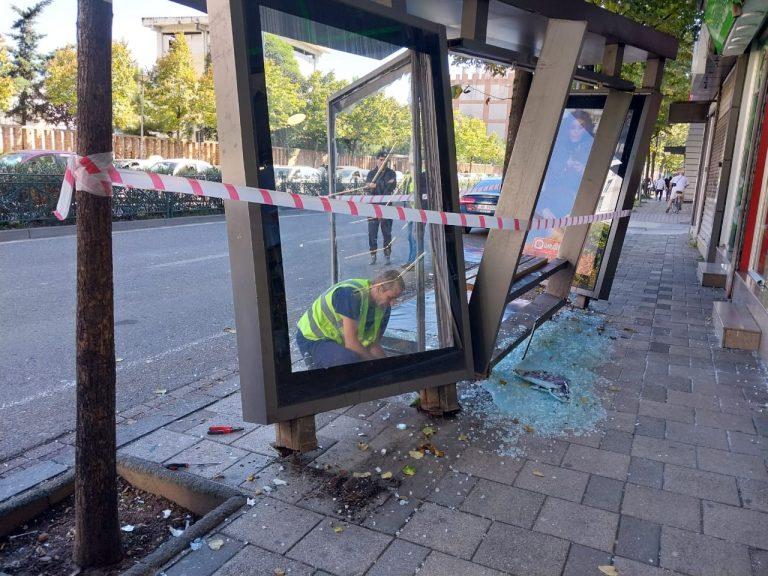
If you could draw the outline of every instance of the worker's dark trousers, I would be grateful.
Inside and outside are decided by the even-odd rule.
[[[376,255],[377,249],[378,229],[380,225],[384,244],[383,251],[385,256],[388,258],[391,252],[392,234],[391,235],[393,221],[386,219],[368,218],[368,233],[369,249],[372,256]]]

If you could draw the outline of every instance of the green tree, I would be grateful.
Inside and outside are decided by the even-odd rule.
[[[69,45],[56,49],[47,60],[43,83],[43,91],[46,103],[45,116],[48,121],[56,124],[61,122],[74,127],[77,110],[77,60],[75,47]],[[133,60],[128,46],[123,42],[115,42],[112,46],[112,90],[113,124],[115,128],[123,130],[132,130],[139,124],[135,103],[138,87],[136,79],[137,67]]]
[[[303,79],[296,59],[293,47],[289,42],[273,34],[267,33],[263,33],[264,58],[270,60],[279,66],[285,75],[290,78],[293,82],[299,82]]]
[[[338,116],[337,131],[338,138],[345,148],[352,154],[373,154],[382,149],[396,153],[404,153],[408,151],[411,137],[412,124],[410,108],[397,102],[394,98],[387,96],[381,91],[363,100],[351,109]]]
[[[457,112],[454,118],[454,127],[457,161],[500,165],[504,158],[504,144],[496,134],[487,135],[485,123],[481,120]]]
[[[301,85],[290,77],[278,63],[270,59],[265,59],[265,67],[269,114],[269,125],[276,145],[284,145],[286,141],[286,131],[288,118],[303,111],[305,104],[301,94]]]
[[[11,77],[14,81],[18,95],[14,106],[7,112],[9,116],[16,117],[22,125],[26,125],[29,121],[39,117],[42,110],[42,73],[44,65],[44,59],[38,52],[38,45],[43,36],[35,30],[38,18],[44,9],[50,4],[53,0],[40,0],[31,6],[23,9],[13,4],[12,9],[18,17],[11,26],[12,31],[10,37],[14,42],[15,46],[11,49]]]
[[[307,116],[306,120],[300,125],[298,136],[294,140],[297,146],[314,150],[325,149],[327,145],[327,103],[330,96],[345,86],[347,82],[343,80],[337,80],[332,72],[325,74],[315,71],[303,83],[302,93],[305,100],[304,112]]]
[[[4,111],[8,109],[16,92],[16,87],[12,79],[11,74],[12,69],[7,49],[0,47],[0,110]]]
[[[149,123],[154,129],[180,138],[182,134],[190,133],[194,124],[193,106],[197,87],[197,78],[190,49],[185,36],[179,33],[175,35],[167,54],[159,58],[151,72],[145,98],[145,108]]]
[[[197,115],[197,122],[205,132],[206,138],[211,138],[215,136],[217,127],[216,107],[213,72],[210,55],[206,59],[205,71],[198,81],[197,91],[195,97],[194,108]]]

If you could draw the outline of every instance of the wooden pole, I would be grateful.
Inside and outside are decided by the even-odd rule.
[[[122,556],[117,508],[115,414],[115,386],[114,317],[111,230],[111,198],[91,194],[78,189],[76,193],[77,209],[77,298],[76,353],[77,404],[75,505],[76,525],[73,559],[80,567],[101,566],[117,562]],[[82,156],[110,151],[112,146],[111,69],[112,3],[105,0],[78,0],[78,82],[77,153]]]

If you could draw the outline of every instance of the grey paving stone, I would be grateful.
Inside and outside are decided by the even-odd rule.
[[[173,421],[165,426],[166,429],[181,433],[194,428],[208,421],[212,417],[213,417],[217,414],[204,408],[180,419]],[[253,428],[258,425],[250,424]]]
[[[474,556],[473,561],[496,569],[508,573],[530,576],[559,576],[564,566],[569,546],[567,541],[540,533],[501,523],[494,523],[491,527]]]
[[[212,550],[209,546],[205,545],[195,551],[190,551],[178,561],[163,571],[168,576],[209,576],[229,560],[245,546],[242,542],[222,535],[215,534],[205,537],[206,541],[221,538],[225,543],[217,550]]]
[[[707,500],[712,500],[738,506],[740,502],[735,478],[729,476],[667,464],[664,473],[664,490],[686,494]]]
[[[680,494],[631,484],[627,484],[622,505],[622,514],[629,515],[661,524],[694,530],[699,530],[700,524],[700,502],[697,498]]]
[[[272,490],[269,495],[273,498],[292,504],[296,503],[309,493],[318,488],[321,481],[308,471],[305,472],[301,466],[294,466],[287,462],[283,464],[277,461],[259,470],[254,470],[241,475],[240,488],[247,492],[263,491],[263,486],[269,485]],[[252,458],[264,458],[270,462],[270,458],[258,453],[250,453]],[[287,482],[287,485],[275,486],[273,482],[275,478]]]
[[[631,450],[633,434],[614,430],[607,430],[601,442],[600,449],[607,450],[624,454],[629,454]]]
[[[223,415],[226,417],[231,417],[236,415],[242,418],[242,402],[240,392],[235,392],[208,406],[207,410]]]
[[[271,445],[275,440],[275,430],[273,424],[268,426],[262,426],[253,431],[248,433],[235,441],[232,445],[246,450],[260,453],[269,456],[276,456],[277,452]],[[210,407],[212,410],[216,404]]]
[[[613,564],[619,572],[620,576],[681,576],[681,573],[653,566],[633,560],[621,557],[617,555],[613,559]]]
[[[662,462],[645,458],[632,456],[627,481],[632,483],[659,489],[663,487],[663,475],[664,465]]]
[[[589,474],[580,471],[528,461],[518,475],[515,486],[536,492],[549,495],[576,502],[581,501],[589,479]]]
[[[639,415],[646,416],[650,416],[675,421],[690,423],[694,423],[694,410],[688,406],[684,406],[647,400],[640,400],[638,410]]]
[[[375,562],[373,566],[366,574],[366,576],[403,576],[416,573],[422,563],[430,552],[430,549],[400,540],[394,540],[379,558]]]
[[[641,393],[641,398],[648,400],[659,402],[667,402],[667,389],[663,386],[656,384],[646,383]]]
[[[744,478],[760,480],[768,480],[768,476],[763,459],[759,457],[703,447],[697,448],[699,469],[701,469]]]
[[[617,514],[571,502],[549,497],[546,501],[534,525],[534,530],[575,542],[579,544],[608,552],[612,550],[619,516]]]
[[[159,429],[121,449],[120,452],[155,462],[163,462],[182,451],[200,442],[201,439],[163,429]]]
[[[666,439],[701,446],[718,449],[727,450],[728,448],[727,434],[725,430],[669,421],[666,430]]]
[[[696,423],[701,425],[728,430],[733,430],[749,434],[755,434],[756,430],[750,417],[711,410],[701,409],[696,409]]]
[[[429,556],[419,572],[419,576],[502,576],[502,573],[487,567],[438,552],[434,550]]]
[[[695,576],[740,576],[749,575],[751,571],[749,554],[746,547],[708,536],[666,526],[662,528],[661,549],[661,566],[667,568]]]
[[[392,541],[391,537],[359,526],[346,524],[326,519],[319,524],[287,553],[288,557],[317,567],[339,576],[356,576],[364,573],[376,560]],[[343,527],[342,531],[336,532],[333,527]]]
[[[427,499],[432,502],[449,507],[459,507],[465,499],[477,482],[478,478],[463,472],[458,472],[450,471],[439,481]]]
[[[267,467],[274,459],[258,453],[246,453],[246,455],[224,470],[217,474],[217,480],[225,483],[234,487],[239,486],[245,482],[247,482],[247,478]]]
[[[727,505],[714,502],[705,501],[703,506],[704,516],[704,533],[713,536],[734,542],[763,549],[768,549],[768,514],[761,512]]]
[[[582,504],[612,512],[619,512],[621,502],[623,495],[624,483],[620,481],[596,475],[591,475],[589,481],[586,491],[582,500]]]
[[[332,438],[336,440],[353,440],[358,441],[360,438],[359,434],[364,434],[371,439],[381,429],[378,425],[374,427],[372,423],[363,419],[355,418],[345,415],[340,415],[325,426],[317,430],[317,434],[323,436]]]
[[[546,438],[527,435],[519,441],[519,448],[525,455],[527,459],[554,465],[560,465],[569,445],[567,442],[554,438]]]
[[[489,481],[484,479],[479,481],[462,506],[461,510],[486,518],[503,522],[531,529],[545,498],[543,495]]]
[[[650,437],[661,439],[665,438],[665,433],[667,426],[667,421],[662,418],[656,418],[649,416],[637,416],[636,427],[634,431],[635,434]],[[672,424],[671,420],[668,424]]]
[[[282,554],[296,543],[316,525],[321,521],[322,516],[311,511],[305,510],[271,498],[262,497],[258,499],[255,506],[246,509],[245,513],[224,528],[223,532],[230,536]]]
[[[611,554],[576,544],[572,544],[569,551],[565,567],[562,576],[604,576],[604,573],[600,572],[598,566],[611,565]]]
[[[314,568],[262,549],[255,546],[247,545],[230,560],[214,573],[214,576],[241,576],[245,575],[252,576],[275,576],[278,569],[292,576],[312,576]]]
[[[471,447],[462,453],[460,458],[454,463],[454,467],[461,471],[483,478],[506,484],[513,484],[518,472],[523,466],[523,460],[509,457],[500,457],[495,452],[481,450],[477,448]]]
[[[164,414],[157,410],[152,410],[142,415],[138,420],[128,419],[117,425],[116,432],[116,444],[119,449],[139,438],[148,434],[177,419],[179,417],[174,414]]]
[[[625,515],[621,515],[615,553],[618,555],[656,566],[659,564],[659,553],[661,529],[661,525],[656,523]]]
[[[190,468],[195,474],[209,478],[216,476],[249,454],[244,450],[208,440],[201,440],[192,446],[170,457],[174,461],[190,463]]]
[[[410,498],[406,500],[401,498],[396,495],[392,495],[382,504],[367,516],[363,522],[363,526],[386,534],[397,535],[410,517],[421,504],[421,500]]]
[[[696,467],[696,452],[693,446],[673,441],[656,439],[638,435],[634,438],[632,450],[632,456],[646,458],[662,462],[678,464],[692,467]]]
[[[744,507],[764,512],[768,512],[768,482],[738,478],[737,481]]]
[[[67,470],[67,466],[51,460],[45,460],[23,469],[16,468],[6,476],[0,479],[0,501],[7,499],[32,487]]]
[[[585,472],[596,474],[620,480],[625,480],[629,465],[630,460],[629,456],[612,452],[579,445],[571,445],[568,450],[562,464],[566,468],[571,468]]]
[[[630,413],[620,412],[609,410],[607,412],[607,417],[604,424],[607,429],[615,429],[623,432],[634,433],[636,425],[636,417]]]
[[[671,390],[668,393],[667,401],[672,404],[674,404],[696,408],[715,410],[719,408],[718,398],[713,395],[697,393],[688,393]]]
[[[488,520],[430,503],[425,503],[413,516],[406,526],[401,530],[400,537],[406,540],[466,559],[470,559],[478,544],[483,538],[490,524]]]
[[[753,576],[768,576],[768,551],[760,550],[751,550],[751,556]]]
[[[744,454],[750,454],[758,456],[763,456],[768,455],[768,442],[763,436],[747,434],[734,431],[728,431],[728,436],[730,444],[730,448],[732,451]]]

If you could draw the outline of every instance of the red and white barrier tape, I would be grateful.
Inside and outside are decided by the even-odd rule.
[[[140,171],[115,169],[111,162],[111,152],[76,159],[67,167],[55,215],[60,220],[66,219],[71,204],[72,194],[75,188],[98,195],[111,196],[111,186],[116,186],[161,192],[168,192],[249,202],[258,204],[348,215],[452,226],[507,230],[540,230],[581,225],[628,216],[632,211],[625,210],[574,217],[534,219],[529,222],[520,219],[419,209],[379,204],[378,202],[408,201],[409,195],[387,196],[352,196],[343,200],[320,196],[312,196],[257,188]]]

